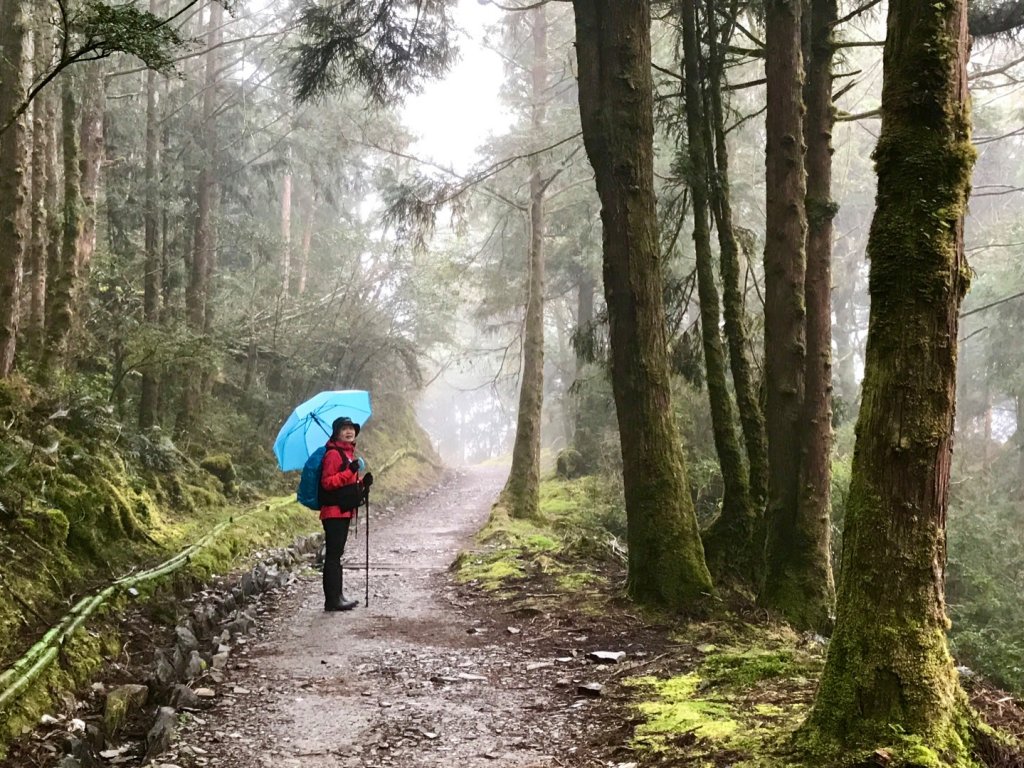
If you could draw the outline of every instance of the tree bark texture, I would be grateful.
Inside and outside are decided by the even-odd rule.
[[[602,209],[605,294],[609,317],[613,388],[622,445],[627,526],[630,595],[639,602],[676,610],[690,607],[712,589],[687,481],[684,457],[672,409],[653,176],[653,88],[651,71],[650,6],[646,0],[574,0],[581,115],[585,147],[594,170]]]
[[[159,126],[160,114],[159,94],[156,71],[148,70],[146,74],[145,173],[144,234],[144,246],[145,250],[143,312],[146,325],[153,330],[160,325],[162,283],[162,275],[160,247],[160,200],[159,190],[160,146]],[[142,372],[138,419],[140,428],[145,429],[155,426],[158,422],[160,376],[154,366],[146,366]],[[155,15],[160,12],[160,0],[149,0],[149,12]]]
[[[281,260],[282,294],[287,296],[290,291],[291,256],[292,251],[291,236],[292,198],[293,177],[290,169],[286,169],[282,179],[281,200],[281,228],[282,250]]]
[[[0,378],[8,377],[14,366],[20,316],[19,305],[26,249],[29,238],[28,204],[28,177],[30,170],[28,121],[22,116],[0,134]],[[28,3],[20,0],[4,0],[0,14],[0,125],[6,125],[24,98],[26,73],[31,52],[27,24]]]
[[[215,0],[211,0],[208,7],[209,16],[206,40],[207,47],[202,111],[201,142],[203,149],[203,159],[196,183],[196,216],[194,224],[194,235],[185,294],[186,323],[192,334],[202,336],[207,332],[212,310],[209,306],[210,280],[212,273],[216,239],[214,211],[218,197],[218,184],[215,165],[217,156],[216,103],[220,34],[224,8]],[[202,361],[194,360],[182,388],[182,400],[177,429],[180,434],[187,434],[194,428],[201,406],[205,378]]]
[[[959,718],[964,699],[946,642],[947,621],[944,604],[945,532],[954,417],[958,316],[970,276],[963,249],[963,223],[975,154],[970,141],[970,115],[965,68],[968,44],[965,0],[893,0],[889,6],[884,58],[881,134],[874,155],[878,179],[876,206],[868,241],[871,305],[862,396],[845,529],[836,625],[810,724],[845,747],[872,747],[902,732],[940,753],[961,751]]]
[[[103,73],[103,62],[94,62],[86,65],[86,73],[83,79],[83,94],[80,136],[81,155],[80,160],[82,210],[82,225],[80,237],[75,252],[78,280],[73,295],[76,303],[75,316],[82,317],[84,307],[79,304],[82,294],[83,284],[87,281],[96,244],[97,205],[104,148],[105,85]]]
[[[745,301],[741,286],[740,248],[734,225],[729,182],[729,158],[722,95],[724,77],[722,49],[713,30],[710,34],[710,67],[706,82],[714,140],[714,161],[710,181],[711,199],[720,251],[724,326],[737,405],[747,457],[750,495],[763,524],[763,513],[768,491],[768,464],[765,419],[759,396],[746,317]],[[763,552],[763,530],[756,543]]]
[[[598,411],[590,407],[594,397],[592,387],[585,382],[587,360],[581,352],[577,352],[575,363],[575,380],[573,398],[574,421],[572,445],[578,456],[576,471],[578,475],[588,475],[597,473],[600,461],[602,424],[598,420]],[[595,300],[596,282],[587,267],[580,267],[579,272],[577,290],[577,307],[576,311],[577,333],[591,334],[595,313]]]
[[[50,371],[67,363],[67,345],[76,320],[74,295],[78,281],[79,260],[76,253],[82,234],[82,210],[81,187],[80,104],[77,91],[80,84],[78,78],[70,72],[65,72],[62,87],[62,104],[63,186],[62,227],[59,265],[50,282],[51,293],[48,297],[47,342],[44,354],[45,369]]]
[[[765,313],[766,426],[769,456],[769,495],[766,516],[766,576],[759,598],[762,605],[786,617],[802,628],[809,628],[803,616],[810,607],[803,604],[800,587],[805,582],[802,571],[794,568],[794,560],[809,540],[799,517],[802,402],[804,395],[805,339],[805,303],[804,296],[806,220],[805,211],[806,182],[804,168],[801,31],[801,0],[769,0],[766,6],[766,76],[767,80],[766,171]]]
[[[804,293],[807,310],[804,402],[803,407],[799,496],[796,529],[801,539],[790,542],[790,555],[785,569],[775,569],[776,577],[790,580],[790,596],[785,599],[788,618],[800,627],[826,633],[831,630],[835,591],[831,563],[831,471],[832,427],[831,268],[833,220],[838,208],[831,196],[833,106],[832,101],[832,69],[833,49],[831,32],[837,18],[836,0],[809,0],[809,44],[806,68],[804,132],[807,146],[805,164],[807,179],[807,230]]]
[[[44,362],[48,355],[48,337],[54,314],[55,283],[61,275],[64,217],[63,141],[63,94],[56,89],[51,89],[49,93],[40,94],[47,105],[46,118],[49,122],[47,142],[49,146],[47,161],[48,168],[45,195],[47,236],[46,253],[46,281],[42,312],[44,321],[39,351],[36,358]]]
[[[31,237],[27,260],[29,311],[24,335],[29,354],[36,359],[40,358],[45,337],[45,311],[47,276],[47,256],[51,232],[48,212],[56,200],[51,201],[50,192],[57,184],[54,151],[56,112],[52,91],[48,91],[37,96],[32,105],[31,112],[33,122],[32,147]],[[40,24],[35,33],[35,72],[43,71],[49,64],[52,47],[52,38]]]
[[[858,352],[856,299],[861,259],[861,255],[852,253],[848,246],[842,247],[847,238],[843,238],[836,242],[840,247],[834,249],[835,279],[833,302],[835,321],[833,332],[835,347],[834,383],[840,400],[844,419],[855,413],[859,390],[856,374],[856,356]]]
[[[710,149],[701,89],[700,45],[696,0],[681,0],[678,10],[682,32],[685,115],[691,201],[702,341],[714,443],[722,475],[724,490],[721,511],[703,538],[708,564],[715,575],[731,572],[744,578],[752,578],[757,572],[758,553],[752,544],[758,522],[750,498],[747,469],[736,431],[736,416],[729,387],[725,353],[720,329],[721,311],[714,266],[709,217],[709,187],[707,173]]]
[[[545,265],[544,242],[545,229],[544,214],[546,183],[543,177],[539,156],[530,159],[529,253],[528,258],[528,293],[523,334],[523,356],[517,424],[510,473],[502,493],[502,501],[514,517],[533,518],[539,515],[541,420],[543,400],[544,334],[544,279]],[[534,136],[540,136],[546,117],[548,74],[547,20],[545,8],[542,4],[531,12],[533,55],[531,78],[531,96],[532,104],[531,127]]]
[[[197,229],[196,249],[203,252],[202,300],[203,314],[202,333],[207,336],[212,329],[215,304],[211,299],[214,275],[216,270],[218,237],[217,216],[220,207],[221,189],[218,170],[219,150],[219,128],[217,116],[220,107],[218,83],[220,77],[222,32],[224,8],[220,0],[211,0],[209,7],[209,28],[207,38],[208,51],[206,65],[203,110],[204,173],[201,182],[205,206],[204,226]],[[202,378],[205,387],[207,377]]]
[[[302,296],[306,290],[313,231],[313,227],[316,209],[315,197],[311,197],[308,206],[304,220],[299,262],[298,277],[296,292],[298,296]]]

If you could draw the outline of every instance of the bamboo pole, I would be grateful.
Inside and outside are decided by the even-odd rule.
[[[86,620],[112,597],[134,586],[172,573],[190,561],[191,557],[209,544],[222,532],[237,521],[234,515],[212,529],[196,542],[162,563],[140,572],[119,578],[95,595],[81,598],[57,624],[52,627],[18,660],[0,674],[0,711],[18,698],[25,689],[45,671],[57,656],[61,647]],[[274,503],[273,508],[292,503],[292,499],[284,499]]]

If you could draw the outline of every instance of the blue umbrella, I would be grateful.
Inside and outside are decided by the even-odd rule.
[[[336,418],[347,416],[362,427],[372,414],[369,392],[359,390],[324,391],[296,407],[279,432],[274,444],[274,451],[282,471],[301,470],[309,456],[326,443],[331,434],[331,425]]]

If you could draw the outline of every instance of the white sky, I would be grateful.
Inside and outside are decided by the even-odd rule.
[[[411,148],[411,153],[460,172],[468,170],[477,159],[476,149],[485,142],[489,134],[501,131],[509,125],[511,118],[498,100],[498,91],[503,79],[502,63],[498,55],[483,46],[485,27],[497,23],[503,12],[491,5],[482,5],[476,0],[459,0],[455,15],[456,24],[463,30],[459,41],[460,59],[445,79],[429,83],[421,94],[408,99],[403,111],[404,122],[421,138]]]

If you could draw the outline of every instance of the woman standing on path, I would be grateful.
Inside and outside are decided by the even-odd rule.
[[[358,600],[346,600],[343,593],[343,572],[341,562],[351,522],[364,496],[365,490],[372,483],[370,472],[360,481],[359,472],[365,468],[365,461],[355,456],[356,440],[361,426],[347,417],[340,417],[332,423],[332,432],[322,464],[319,493],[320,501],[320,518],[325,532],[326,550],[323,574],[324,610],[330,612],[351,610],[358,605]]]

